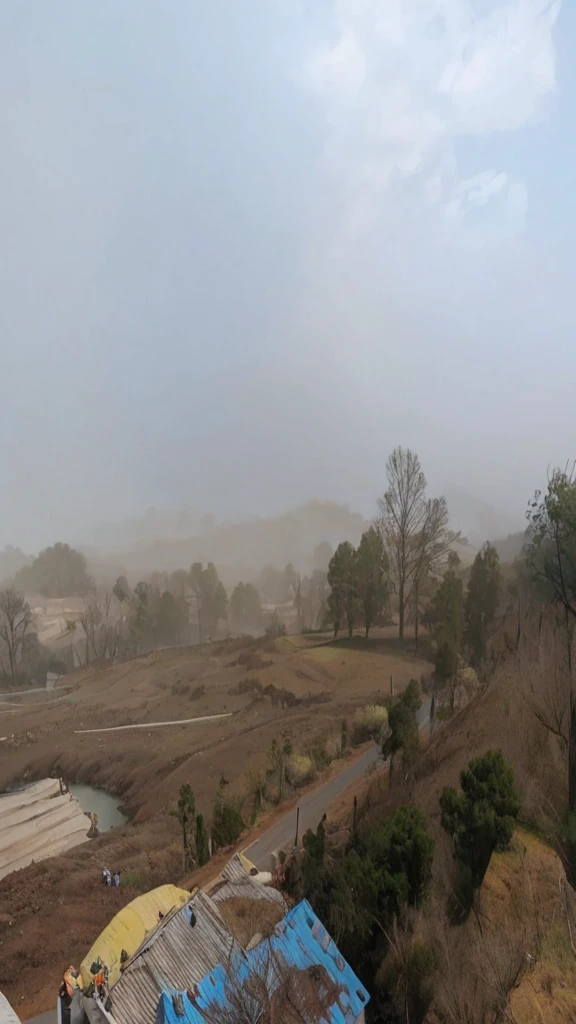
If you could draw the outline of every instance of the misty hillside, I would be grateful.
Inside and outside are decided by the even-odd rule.
[[[502,539],[493,542],[494,545],[502,562],[512,562],[519,557],[526,542],[527,538],[526,531],[522,531],[513,533]]]
[[[345,539],[357,544],[367,524],[362,515],[334,502],[312,500],[281,515],[254,519],[230,524],[215,525],[211,517],[204,516],[193,534],[186,537],[150,537],[140,540],[137,530],[132,539],[138,542],[98,549],[84,545],[84,551],[92,561],[103,559],[108,563],[121,564],[127,573],[140,573],[157,570],[173,570],[187,566],[196,561],[213,561],[222,567],[244,573],[248,570],[258,571],[266,562],[280,566],[290,562],[303,571],[308,569],[314,547],[323,541],[329,541],[333,547]]]
[[[33,560],[33,556],[25,554],[21,549],[8,544],[0,552],[0,584],[12,579],[16,574],[20,570],[25,566],[31,564]]]
[[[207,532],[215,525],[215,519],[212,514],[196,509],[159,509],[152,506],[143,515],[120,521],[110,521],[97,524],[83,537],[87,544],[105,548],[130,546],[137,542],[148,543],[162,538],[181,539]]]
[[[466,539],[475,547],[479,547],[486,541],[518,532],[522,525],[522,515],[515,516],[494,506],[489,502],[479,498],[468,492],[448,485],[442,492],[446,498],[453,528],[459,530]]]

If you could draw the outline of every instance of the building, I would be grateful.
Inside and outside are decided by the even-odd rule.
[[[134,954],[122,966],[120,977],[111,988],[111,1010],[106,1014],[109,1024],[206,1024],[217,1011],[216,1021],[234,1021],[234,1000],[240,998],[260,999],[277,1009],[287,998],[291,1009],[280,1018],[287,1023],[320,1020],[330,1024],[362,1024],[369,996],[306,900],[287,913],[282,893],[255,880],[245,860],[236,854],[208,891],[194,891],[184,905],[175,905],[147,936]],[[294,1015],[298,1004],[302,1003],[301,1015]]]
[[[302,901],[281,920],[270,937],[248,952],[232,952],[225,964],[220,963],[193,991],[163,991],[158,1009],[157,1024],[205,1024],[218,1021],[227,1024],[239,1019],[259,1019],[263,1010],[270,1008],[270,1017],[288,1024],[315,1021],[331,1024],[363,1024],[365,1007],[369,1000],[369,996],[306,900]]]

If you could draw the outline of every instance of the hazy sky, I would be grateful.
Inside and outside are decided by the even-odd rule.
[[[574,301],[576,5],[546,0],[190,0],[32,0],[7,3],[0,5],[0,303],[2,496],[0,539],[31,547],[57,539],[80,539],[87,523],[138,513],[148,506],[196,505],[223,514],[270,512],[312,496],[335,498],[369,513],[384,484],[385,457],[397,442],[416,448],[434,485],[458,485],[503,508],[520,511],[549,466],[576,454],[576,306]]]

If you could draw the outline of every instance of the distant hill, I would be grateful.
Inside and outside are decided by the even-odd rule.
[[[513,562],[521,553],[527,539],[526,531],[520,531],[509,535],[503,539],[492,541],[494,547],[495,547],[502,562]]]
[[[149,542],[163,538],[185,538],[208,531],[215,525],[215,517],[210,513],[195,509],[182,509],[176,510],[152,508],[147,510],[143,515],[122,521],[113,521],[97,524],[83,539],[88,545],[98,547],[116,547],[137,542]]]
[[[9,545],[0,550],[0,585],[4,584],[12,580],[21,569],[33,562],[33,556],[26,555],[21,549]]]
[[[497,537],[502,537],[519,531],[522,525],[522,514],[515,516],[499,509],[490,503],[456,487],[448,486],[442,490],[447,502],[452,526],[460,531],[465,538],[475,547],[479,547],[488,540]]]
[[[92,563],[103,561],[109,564],[120,563],[129,575],[161,570],[170,571],[188,566],[195,561],[213,561],[224,570],[224,577],[242,575],[247,577],[269,562],[280,567],[291,561],[299,570],[308,571],[311,567],[311,559],[314,548],[323,541],[328,541],[334,548],[342,539],[357,544],[363,531],[368,525],[361,514],[353,512],[347,507],[331,501],[312,500],[283,514],[220,525],[210,522],[197,523],[194,533],[186,537],[171,536],[139,538],[137,534],[132,539],[135,543],[100,547],[84,546],[83,550]]]

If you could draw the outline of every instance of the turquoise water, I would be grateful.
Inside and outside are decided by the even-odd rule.
[[[84,784],[74,783],[68,783],[69,792],[78,800],[84,812],[98,813],[98,828],[101,833],[113,827],[117,827],[126,823],[128,819],[118,809],[118,798],[106,792]]]

